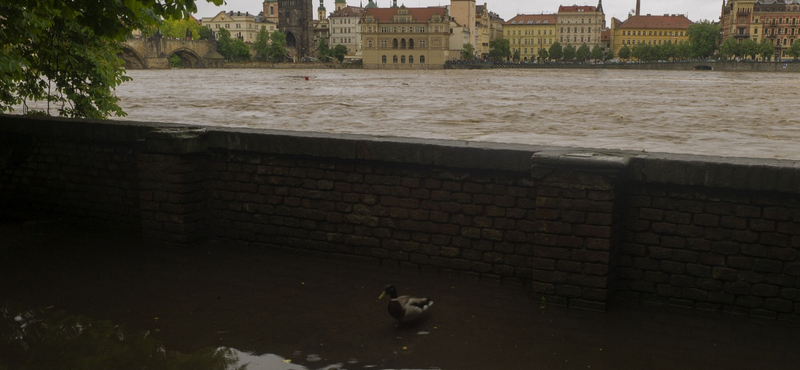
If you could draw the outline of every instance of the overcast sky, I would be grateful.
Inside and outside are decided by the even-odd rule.
[[[706,19],[715,21],[719,18],[722,4],[722,0],[641,0],[641,13],[657,15],[669,14],[686,14],[692,21],[698,21]],[[489,10],[499,14],[503,19],[508,20],[519,14],[556,13],[559,5],[597,5],[597,0],[476,0],[477,4],[487,3]],[[227,4],[217,7],[203,0],[197,0],[198,13],[197,18],[214,16],[221,11],[239,11],[257,14],[262,10],[263,0],[226,0]],[[636,0],[604,0],[603,4],[607,23],[613,16],[624,21],[627,17],[628,12],[635,8]],[[422,7],[444,5],[449,5],[450,0],[398,0],[398,5],[404,4],[408,7]],[[334,0],[324,0],[324,4],[329,14],[334,8]],[[387,7],[391,5],[392,0],[377,0],[378,7]],[[358,6],[362,0],[351,0],[347,0],[348,5]],[[312,0],[314,5],[314,17],[317,17],[316,9],[319,5],[319,0]],[[368,0],[363,0],[363,4],[367,4]]]

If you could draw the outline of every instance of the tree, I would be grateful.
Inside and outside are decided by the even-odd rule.
[[[499,61],[503,61],[507,59],[511,55],[510,48],[510,43],[508,39],[500,38],[502,39],[496,39],[490,42],[490,51],[489,56],[492,60]]]
[[[258,33],[255,41],[251,47],[255,54],[256,59],[264,61],[268,59],[268,55],[270,44],[270,34],[267,30],[265,26],[262,26]]]
[[[762,57],[765,61],[769,61],[773,57],[775,53],[774,49],[775,49],[773,44],[771,40],[764,38],[761,43],[759,48],[759,52]],[[794,46],[799,43],[795,42],[792,46],[793,47],[800,48],[800,46]],[[789,52],[791,52],[791,46]],[[797,57],[794,58],[797,59]]]
[[[719,48],[720,57],[727,59],[731,59],[735,57],[735,56],[739,54],[739,49],[740,45],[732,36],[723,41]]]
[[[549,60],[549,53],[547,49],[543,48],[541,48],[540,50],[539,48],[538,54],[539,58],[543,61],[545,61]]]
[[[561,60],[563,57],[563,49],[560,43],[558,42],[554,42],[549,49],[549,55],[551,59],[556,60]]]
[[[789,48],[788,48],[787,53],[790,57],[791,55],[795,61],[799,59],[800,57],[800,41],[795,40]],[[770,43],[769,47],[773,50],[771,50],[770,56],[774,54],[774,46]],[[768,50],[765,46],[765,52]]]
[[[212,39],[212,32],[210,28],[208,27],[201,27],[198,31],[199,39],[202,40],[208,40]]]
[[[0,38],[0,112],[11,112],[13,106],[36,100],[48,101],[47,114],[52,103],[60,116],[107,119],[110,115],[125,116],[118,104],[119,100],[113,93],[114,89],[129,78],[124,75],[124,62],[119,58],[120,43],[136,29],[145,30],[157,26],[162,19],[186,18],[196,10],[195,0],[133,0],[115,1],[93,0],[17,0],[0,2],[0,12],[2,19]],[[223,0],[206,0],[220,6]]]
[[[590,58],[591,51],[587,44],[583,43],[577,50],[576,53],[576,57],[579,62],[583,62]]]
[[[461,54],[461,58],[464,60],[470,60],[474,59],[474,55],[475,51],[474,46],[470,43],[464,43],[462,47]]]
[[[605,52],[603,59],[604,62],[610,60],[612,60],[614,57],[614,53],[612,48],[608,48]]]
[[[276,30],[270,34],[270,46],[267,52],[269,58],[275,61],[284,61],[288,54],[285,46],[286,44],[286,36],[282,31]]]
[[[632,51],[631,50],[627,45],[623,45],[619,52],[619,58],[623,60],[627,60],[631,58]]]
[[[753,40],[748,38],[742,42],[742,49],[744,57],[751,57],[754,61],[760,53],[760,45]]]
[[[319,44],[318,47],[318,52],[320,56],[320,59],[324,62],[328,62],[331,58],[332,60],[331,50],[329,47],[327,40],[324,38],[320,38]]]
[[[720,28],[719,24],[713,23],[707,20],[690,25],[687,32],[692,49],[692,55],[696,58],[700,58],[704,59],[710,57],[717,49],[720,39]]]
[[[684,42],[677,45],[677,56],[679,60],[684,60],[689,59],[692,55],[692,48],[691,44],[687,42]]]
[[[661,44],[660,53],[661,59],[666,60],[671,60],[669,59],[675,60],[677,57],[677,45],[669,41],[662,45]]]
[[[513,53],[513,59],[515,62],[519,62],[521,58],[521,54],[519,49],[515,49]]]
[[[569,44],[563,48],[563,59],[566,61],[573,61],[576,57],[576,49],[573,45]]]
[[[598,61],[602,59],[603,59],[604,54],[602,49],[599,45],[595,45],[592,49],[590,55],[591,59]]]
[[[187,30],[191,31],[192,39],[198,39],[200,36],[200,31],[202,27],[193,19],[165,19],[160,26],[160,30],[164,37],[182,39],[186,38]]]
[[[219,36],[217,42],[218,51],[226,60],[234,62],[242,61],[246,61],[250,59],[250,49],[240,38],[233,39],[229,31],[223,27],[218,32]]]
[[[344,59],[347,54],[348,54],[348,50],[346,46],[339,44],[332,49],[332,56],[336,59],[341,63]]]

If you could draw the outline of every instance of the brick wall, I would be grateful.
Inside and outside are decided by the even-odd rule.
[[[800,244],[800,167],[788,161],[650,154],[481,143],[195,127],[180,125],[82,121],[0,116],[0,142],[0,213],[44,212],[49,217],[68,217],[139,229],[146,243],[187,246],[211,238],[238,244],[330,257],[337,256],[368,263],[494,279],[528,286],[551,303],[603,310],[616,297],[785,319],[800,319],[800,262],[796,259]]]

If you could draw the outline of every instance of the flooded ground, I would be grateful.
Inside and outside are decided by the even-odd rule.
[[[40,322],[79,322],[83,331],[106,333],[98,336],[120,341],[106,325],[122,325],[135,345],[127,345],[139,353],[160,343],[165,353],[183,353],[172,357],[211,365],[187,367],[223,369],[249,364],[248,369],[287,370],[324,369],[762,369],[796,369],[800,359],[800,324],[618,302],[606,313],[579,311],[544,304],[533,299],[528,288],[354,261],[323,259],[310,256],[260,253],[213,242],[182,250],[157,250],[144,245],[132,236],[71,227],[57,222],[0,225],[0,305],[10,325],[0,325],[0,369],[11,361],[3,348],[20,348],[24,337],[10,335],[8,331],[41,316]],[[427,295],[436,302],[428,319],[412,327],[398,327],[386,311],[386,301],[377,300],[385,284],[394,283],[401,294]],[[39,351],[38,360],[66,361],[58,356],[90,357],[91,351],[66,342],[71,351]],[[123,368],[137,357],[122,352],[121,363],[105,368]],[[220,350],[231,357],[231,362],[212,361]],[[113,355],[102,357],[113,364]],[[28,316],[17,312],[35,312]]]
[[[128,119],[224,126],[516,143],[746,157],[800,159],[800,125],[795,94],[800,82],[800,74],[614,70],[459,70],[425,71],[215,69],[190,70],[135,70],[127,72],[134,81],[123,84],[117,91]]]

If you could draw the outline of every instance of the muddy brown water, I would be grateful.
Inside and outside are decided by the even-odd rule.
[[[746,157],[800,159],[800,122],[795,95],[800,82],[800,74],[720,72],[613,70],[464,70],[418,71],[224,69],[196,70],[134,70],[127,73],[133,80],[117,88],[122,106],[132,120],[190,123],[204,125],[480,141]]]
[[[192,354],[204,348],[228,348],[239,355],[240,364],[249,363],[248,369],[289,370],[320,369],[763,369],[796,369],[800,361],[800,324],[615,301],[607,313],[573,310],[536,301],[525,286],[508,285],[423,271],[290,253],[276,254],[213,241],[181,250],[157,250],[139,241],[135,236],[74,227],[57,222],[0,225],[0,304],[54,310],[110,322],[137,331],[148,332],[170,350]],[[401,294],[427,295],[435,301],[431,317],[411,327],[398,327],[378,297],[387,282],[394,283]]]

